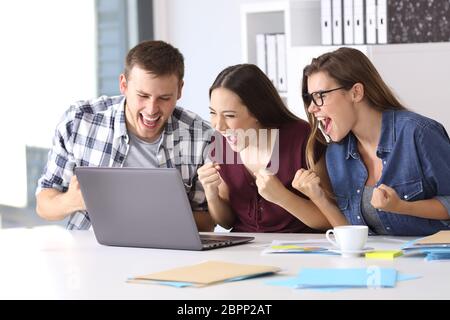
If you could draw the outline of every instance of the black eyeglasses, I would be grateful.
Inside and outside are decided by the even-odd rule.
[[[309,94],[307,93],[303,94],[303,99],[305,104],[309,106],[311,104],[311,100],[315,105],[319,107],[323,106],[324,102],[323,99],[323,95],[337,90],[344,89],[347,87],[339,87],[333,89],[327,90],[323,90],[315,92]]]

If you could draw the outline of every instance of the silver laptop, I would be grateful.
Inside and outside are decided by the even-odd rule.
[[[134,247],[194,250],[205,250],[250,242],[255,237],[248,237],[221,235],[211,235],[199,234],[181,176],[177,169],[171,168],[118,168],[96,167],[76,167],[75,171],[96,238],[99,243],[104,245]]]

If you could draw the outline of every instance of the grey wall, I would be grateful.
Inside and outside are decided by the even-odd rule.
[[[157,26],[155,37],[168,41],[180,49],[185,56],[186,66],[186,71],[184,92],[179,104],[196,112],[206,119],[209,119],[208,107],[209,103],[208,94],[208,89],[219,72],[227,66],[242,62],[241,49],[241,26],[240,5],[246,3],[274,2],[276,0],[153,0],[156,5],[155,20],[166,24],[161,33],[161,26]],[[372,46],[372,50],[378,54],[374,62],[385,79],[406,105],[410,109],[435,119],[443,124],[450,132],[450,96],[447,88],[450,88],[450,43],[431,43],[418,45],[388,45],[388,51],[377,46]],[[160,10],[163,5],[162,16]]]
[[[227,66],[242,63],[241,50],[240,3],[256,2],[257,1],[231,0],[165,0],[169,24],[167,29],[168,41],[179,48],[185,57],[186,69],[184,92],[179,104],[196,112],[205,118],[209,119],[208,105],[209,107],[208,90],[218,73]]]
[[[371,47],[373,54],[373,61],[378,70],[383,78],[406,107],[411,110],[436,120],[443,125],[450,134],[450,42],[441,42],[439,43],[428,43],[375,46]]]

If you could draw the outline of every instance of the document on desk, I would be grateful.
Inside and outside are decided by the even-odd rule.
[[[425,237],[420,239],[415,242],[415,245],[450,245],[450,230],[442,230],[430,236]]]
[[[450,230],[444,230],[429,236],[411,241],[402,246],[402,249],[405,254],[417,254],[415,253],[425,254],[426,256],[425,260],[429,261],[440,260],[450,260]]]
[[[432,235],[422,238],[416,239],[406,243],[402,247],[403,252],[418,252],[416,251],[422,252],[429,249],[439,249],[445,251],[450,252],[450,231],[440,231]]]
[[[375,266],[371,266],[367,268],[301,268],[297,277],[278,280],[274,280],[265,282],[270,285],[285,286],[292,288],[305,289],[324,289],[328,290],[332,289],[359,288],[383,287],[390,288],[395,287],[398,281],[413,280],[421,277],[420,276],[407,274],[399,274],[395,268],[384,268]]]
[[[171,285],[178,287],[191,286],[201,287],[222,282],[236,281],[265,275],[274,274],[282,269],[273,266],[240,264],[220,261],[207,261],[198,264],[180,267],[168,270],[135,277],[127,280],[131,283],[155,283]]]
[[[285,253],[299,253],[312,254],[316,253],[329,254],[337,254],[334,252],[328,251],[331,249],[330,245],[328,241],[324,239],[310,239],[312,240],[294,241],[273,240],[271,244],[266,248],[262,252],[262,254]]]

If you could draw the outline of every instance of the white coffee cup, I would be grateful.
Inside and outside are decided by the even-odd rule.
[[[368,227],[364,225],[347,225],[343,226],[339,226],[332,229],[327,230],[326,235],[326,239],[332,244],[338,248],[341,253],[342,257],[352,257],[360,255],[365,246],[368,236]],[[335,240],[330,237],[333,233]]]

